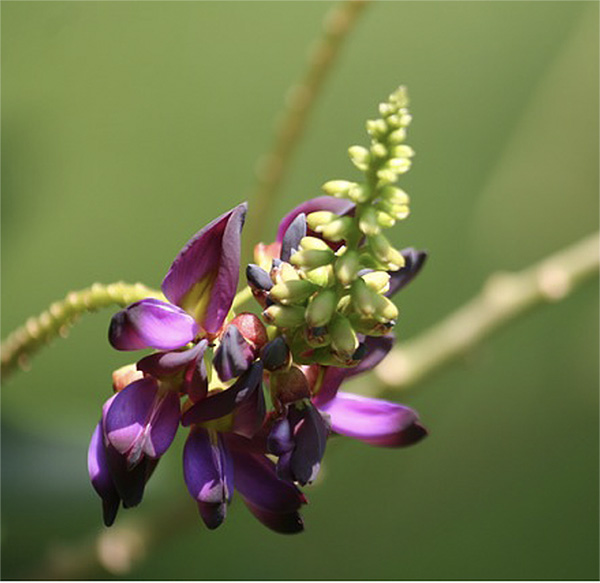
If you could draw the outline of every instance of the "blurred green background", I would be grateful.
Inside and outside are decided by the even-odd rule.
[[[202,225],[252,194],[256,159],[268,148],[286,90],[304,69],[309,45],[316,37],[330,2],[3,2],[2,9],[2,337],[70,290],[121,279],[158,286],[177,251]],[[223,528],[209,533],[199,519],[185,520],[131,571],[115,577],[162,579],[598,579],[598,284],[590,281],[564,302],[542,308],[519,319],[457,363],[397,399],[416,407],[432,435],[413,449],[388,451],[339,438],[330,444],[321,482],[308,489],[305,534],[286,538],[265,530],[236,499]],[[594,2],[378,2],[368,7],[347,43],[319,99],[272,214],[265,218],[263,240],[272,240],[279,215],[306,198],[316,196],[326,179],[356,177],[345,155],[348,145],[365,142],[364,120],[375,115],[377,104],[402,82],[410,88],[414,118],[407,141],[418,151],[414,168],[400,183],[412,196],[412,217],[393,231],[395,244],[429,249],[431,256],[423,275],[400,296],[399,335],[408,340],[476,294],[486,276],[498,269],[519,269],[598,229],[598,4]],[[87,480],[87,443],[110,388],[110,372],[129,358],[110,349],[105,337],[111,310],[84,317],[71,333],[35,358],[31,372],[16,374],[2,390],[2,578],[29,578],[48,553],[85,540],[101,529],[100,503]],[[176,448],[163,458],[140,507],[120,514],[117,524],[157,514],[183,503],[195,514],[180,473],[181,432]],[[97,569],[88,578],[114,576]]]

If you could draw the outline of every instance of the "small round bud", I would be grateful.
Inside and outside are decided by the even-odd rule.
[[[382,271],[371,271],[360,276],[365,282],[368,287],[375,292],[381,294],[385,293],[389,290],[389,286],[390,276],[388,272]]]
[[[388,151],[384,145],[378,142],[376,142],[371,147],[370,149],[372,157],[384,159],[388,154]]]
[[[272,305],[263,311],[263,316],[268,323],[284,329],[289,328],[294,328],[304,323],[304,308],[299,306],[288,306]]]
[[[330,249],[324,250],[309,249],[299,251],[293,254],[290,260],[294,265],[310,270],[330,264],[335,258],[334,252]]]
[[[334,352],[342,361],[351,360],[352,356],[358,347],[359,342],[355,332],[352,327],[348,319],[338,314],[332,321],[328,328],[331,338],[331,347]]]
[[[321,239],[314,237],[307,236],[300,241],[300,245],[302,250],[318,250],[331,251],[330,247]]]
[[[355,251],[347,251],[337,259],[334,266],[335,275],[342,285],[347,286],[355,280],[360,267],[359,254]]]
[[[269,297],[278,302],[285,304],[290,304],[303,302],[305,300],[316,291],[317,286],[309,281],[300,279],[294,280],[284,281],[275,285],[269,292]]]
[[[330,223],[339,216],[329,211],[317,211],[312,213],[306,216],[308,227],[314,231],[315,231],[319,228]]]
[[[305,272],[306,278],[315,285],[323,288],[332,287],[335,283],[335,276],[333,268],[331,264],[311,269]]]
[[[387,132],[387,126],[384,120],[380,119],[374,120],[368,120],[366,124],[367,133],[374,138],[380,138],[384,136]]]
[[[348,151],[350,158],[352,162],[359,170],[363,171],[367,171],[370,161],[370,156],[369,151],[365,148],[361,146],[351,146]]]
[[[394,131],[389,135],[387,140],[389,144],[399,144],[403,142],[406,138],[406,131],[403,127]]]
[[[356,183],[344,180],[331,180],[322,185],[322,189],[326,194],[340,198],[346,196],[348,192]]]
[[[354,281],[351,287],[351,295],[352,303],[356,311],[365,317],[374,317],[377,309],[377,294],[370,289],[362,278],[359,278]]]
[[[389,228],[393,227],[396,221],[394,217],[391,216],[387,213],[378,209],[376,212],[376,218],[378,225],[382,228]]]
[[[343,241],[353,226],[353,220],[351,217],[343,216],[344,217],[339,217],[327,224],[319,227],[315,230],[318,232],[326,239],[333,242]]]
[[[363,208],[359,217],[359,228],[362,233],[368,236],[376,235],[381,232],[380,226],[378,223],[376,212],[374,208],[370,206]]]
[[[287,367],[290,363],[291,358],[289,348],[283,336],[279,336],[267,343],[262,350],[260,357],[265,369],[272,372]]]

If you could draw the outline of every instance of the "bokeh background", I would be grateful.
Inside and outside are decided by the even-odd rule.
[[[3,2],[2,8],[2,336],[73,289],[123,279],[158,286],[177,251],[202,225],[253,193],[256,159],[268,149],[287,88],[304,70],[309,45],[317,36],[330,2]],[[541,308],[512,323],[466,357],[397,398],[418,409],[432,435],[413,449],[390,451],[339,438],[330,444],[321,481],[307,489],[311,502],[304,512],[307,532],[293,538],[266,531],[236,499],[224,526],[214,533],[205,530],[185,489],[179,460],[183,431],[174,449],[162,460],[140,507],[120,514],[117,523],[172,516],[149,555],[126,573],[91,570],[82,578],[219,579],[598,579],[598,284],[592,280],[563,302]],[[348,145],[365,142],[364,120],[375,115],[377,104],[402,82],[410,88],[414,118],[408,141],[417,151],[416,163],[401,184],[412,196],[412,217],[392,231],[395,244],[429,249],[431,256],[425,272],[399,297],[401,338],[412,338],[469,299],[492,271],[520,269],[598,228],[598,4],[594,2],[431,2],[377,2],[366,9],[327,81],[272,212],[264,218],[264,241],[273,238],[278,216],[306,198],[318,195],[320,185],[329,178],[356,177],[345,153]],[[87,443],[110,388],[110,372],[129,358],[112,350],[105,339],[111,310],[85,316],[66,340],[59,340],[34,359],[31,372],[15,374],[2,388],[2,577],[46,576],[38,565],[101,531],[100,503],[87,480]],[[169,511],[184,505],[183,517]]]

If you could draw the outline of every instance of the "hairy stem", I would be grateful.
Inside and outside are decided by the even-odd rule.
[[[86,289],[71,292],[61,301],[56,302],[38,316],[29,318],[25,324],[10,334],[1,345],[1,372],[3,381],[19,367],[26,370],[29,366],[31,356],[57,336],[65,336],[69,328],[85,313],[112,306],[123,307],[131,303],[150,297],[165,300],[163,294],[140,283],[132,284],[119,282],[106,285],[97,283]],[[236,309],[252,297],[250,289],[245,287],[234,298],[232,309]]]
[[[493,274],[484,284],[480,293],[457,311],[416,338],[396,347],[374,372],[381,384],[373,388],[373,393],[394,392],[413,385],[476,346],[485,338],[529,309],[548,302],[554,302],[564,299],[582,282],[597,274],[599,269],[599,256],[600,234],[596,233],[565,249],[519,272]]]
[[[337,57],[344,40],[348,36],[367,3],[367,0],[345,0],[333,8],[326,16],[321,37],[312,50],[307,68],[301,80],[290,88],[285,107],[270,152],[260,160],[257,172],[257,186],[251,198],[251,203],[245,235],[250,244],[258,242],[273,198],[287,169],[293,152],[303,133],[310,110],[316,99],[325,79]],[[250,261],[251,249],[246,249],[246,262]]]

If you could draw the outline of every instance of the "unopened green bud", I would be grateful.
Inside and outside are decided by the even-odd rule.
[[[299,280],[300,277],[297,271],[293,266],[286,262],[283,262],[273,267],[270,274],[272,279],[275,283],[280,283],[286,281]]]
[[[380,182],[380,185],[392,184],[397,181],[398,177],[397,173],[388,167],[384,167],[377,171],[377,176]]]
[[[335,275],[342,285],[347,286],[355,280],[360,267],[359,253],[355,251],[346,251],[342,256],[338,257],[334,265]]]
[[[388,322],[395,321],[398,316],[398,309],[394,303],[386,297],[382,295],[376,294],[374,302],[376,307],[374,314],[374,317],[381,322]]]
[[[403,108],[407,107],[409,103],[408,94],[406,87],[402,85],[397,88],[389,97],[389,101],[396,108]]]
[[[362,275],[361,277],[365,282],[368,287],[375,292],[381,294],[385,293],[389,290],[389,286],[390,276],[388,272],[382,271],[372,271]]]
[[[368,206],[361,210],[359,218],[359,228],[361,232],[368,236],[372,236],[380,233],[380,226],[377,220],[376,212],[374,208],[370,206]]]
[[[274,300],[285,304],[294,303],[299,303],[305,300],[317,290],[317,286],[307,280],[292,280],[276,284],[269,292],[269,297]]]
[[[387,126],[384,120],[380,119],[374,120],[368,120],[366,124],[367,131],[371,137],[376,138],[380,138],[384,136],[387,132]]]
[[[403,142],[406,138],[406,132],[405,128],[401,128],[394,131],[388,136],[387,140],[389,144],[399,144]]]
[[[306,216],[306,220],[309,228],[315,231],[320,227],[329,223],[339,216],[329,211],[317,211],[311,213]]]
[[[331,347],[335,354],[339,356],[343,361],[350,360],[352,356],[358,347],[359,342],[355,332],[349,320],[343,316],[338,314],[332,321],[328,328],[331,338]]]
[[[388,154],[387,148],[382,144],[378,142],[376,142],[371,146],[370,150],[373,157],[383,159],[384,157],[385,159]]]
[[[351,305],[351,298],[350,294],[346,294],[339,299],[336,309],[336,311],[342,314],[346,314],[352,312]]]
[[[396,114],[392,114],[386,118],[386,122],[389,128],[393,129],[397,129],[401,127],[401,121],[400,117]]]
[[[387,161],[386,166],[398,174],[402,174],[407,172],[410,168],[412,164],[410,158],[393,158]]]
[[[398,145],[393,148],[390,154],[395,158],[409,158],[413,157],[415,153],[412,147],[402,144],[404,145]]]
[[[300,240],[300,248],[303,250],[325,250],[323,251],[331,250],[329,246],[326,242],[319,238],[315,237],[308,236],[304,237]]]
[[[391,185],[388,185],[381,190],[381,194],[384,199],[392,204],[407,205],[410,201],[409,197],[407,193],[401,189]]]
[[[365,148],[361,146],[351,146],[348,151],[350,158],[352,162],[358,169],[362,171],[367,171],[370,160],[370,156],[369,151]]]
[[[322,190],[327,194],[331,196],[340,197],[344,197],[348,194],[349,189],[355,185],[355,183],[349,181],[343,180],[331,180],[322,185]]]
[[[406,127],[409,126],[412,121],[412,115],[411,115],[406,111],[408,110],[402,110],[398,113],[400,113],[400,123],[402,127]]]
[[[320,287],[324,288],[333,286],[335,283],[335,277],[333,268],[334,267],[330,264],[313,269],[309,270],[305,272],[306,278],[311,282]]]
[[[346,197],[356,203],[363,203],[367,201],[370,197],[370,193],[368,189],[364,185],[358,184],[354,184],[349,190]]]
[[[344,217],[339,217],[327,224],[319,227],[315,230],[324,236],[324,238],[333,242],[338,242],[344,240],[353,226],[353,220],[351,217],[343,216]]]
[[[359,278],[354,281],[351,287],[351,293],[352,303],[356,311],[366,317],[374,317],[376,312],[377,306],[376,299],[378,295],[370,289],[362,278]]]
[[[383,263],[387,263],[388,255],[392,247],[388,240],[383,234],[377,234],[368,238],[368,245],[373,254],[377,260]]]
[[[387,102],[386,102],[379,104],[379,112],[382,117],[386,117],[395,113],[396,108],[391,104]]]
[[[369,336],[382,336],[388,334],[392,329],[395,323],[396,322],[382,322],[372,318],[365,318],[357,314],[353,314],[349,319],[355,331]]]
[[[305,313],[305,319],[310,328],[325,326],[331,319],[335,311],[337,302],[337,295],[334,290],[328,289],[320,292],[311,299]]]
[[[402,268],[405,264],[405,259],[403,255],[398,250],[391,246],[388,254],[388,258],[386,263],[388,270],[393,271],[397,271]]]
[[[325,250],[308,249],[295,252],[290,259],[291,263],[297,266],[310,270],[329,264],[334,260],[335,256],[331,249]]]
[[[377,223],[383,228],[391,228],[396,223],[395,218],[391,216],[387,213],[383,211],[379,210],[376,211]]]
[[[263,312],[263,316],[268,323],[276,326],[279,328],[294,328],[304,323],[304,308],[299,306],[291,306],[271,305]]]
[[[331,340],[326,327],[322,326],[323,327],[315,327],[313,328],[305,327],[303,331],[304,339],[308,345],[312,348],[318,348],[329,345]]]

